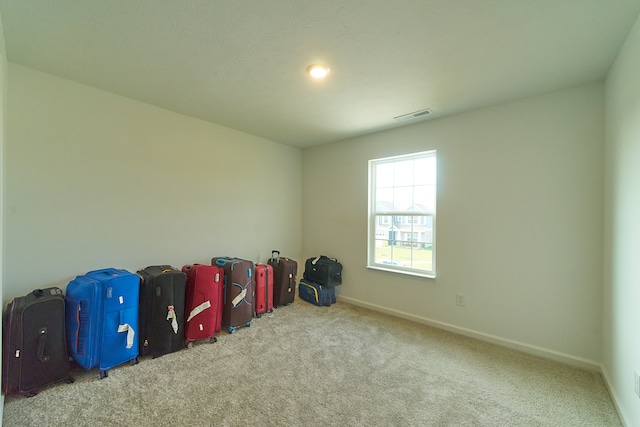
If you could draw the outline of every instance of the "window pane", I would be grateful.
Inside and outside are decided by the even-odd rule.
[[[388,241],[384,240],[376,240],[375,263],[392,266],[405,266],[407,261],[404,261],[406,257],[404,253],[404,248],[400,247],[396,245],[390,245]]]
[[[378,216],[377,218],[375,230],[375,238],[378,240],[388,240],[390,245],[394,245],[393,244],[392,240],[395,240],[396,233],[398,229],[392,222],[390,216]]]
[[[433,243],[433,217],[429,216],[425,218],[425,225],[421,226],[421,241],[424,247],[431,246]]]
[[[405,186],[403,187],[394,187],[394,201],[393,199],[395,209],[397,210],[404,211],[410,208],[413,203],[413,187],[409,186]]]
[[[376,165],[375,177],[376,181],[376,188],[393,187],[393,173],[394,167],[393,163],[384,163]]]
[[[415,160],[414,167],[414,184],[417,185],[435,184],[436,180],[436,161],[435,157],[428,157],[424,158]]]
[[[430,246],[426,248],[416,248],[412,250],[412,254],[410,267],[419,269],[428,270],[432,270],[432,250]]]
[[[394,210],[393,197],[393,188],[377,188],[375,198],[376,204],[376,208],[375,206],[376,211],[390,211]]]
[[[413,216],[393,216],[393,230],[396,234],[394,240],[405,246],[418,246],[422,247],[426,244],[432,244],[432,236],[433,232],[432,225],[432,217],[419,215]],[[411,243],[417,243],[420,245],[411,245]]]
[[[393,185],[397,187],[398,186],[404,186],[413,185],[413,160],[409,160],[405,161],[394,162],[394,178]]]
[[[419,159],[415,160],[414,165],[414,185],[424,185],[429,183],[429,174],[430,176],[428,165],[428,159],[424,158],[425,159]]]
[[[414,195],[413,193],[415,207],[412,211],[431,212],[435,209],[435,185],[422,185],[414,187]]]

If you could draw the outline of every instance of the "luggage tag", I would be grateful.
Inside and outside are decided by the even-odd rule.
[[[232,301],[233,307],[236,307],[245,297],[247,293],[247,289],[245,287]]]
[[[193,308],[188,317],[186,321],[190,323],[191,319],[203,311],[211,307],[211,304],[209,300],[208,300]]]
[[[172,306],[174,305],[168,306],[168,312],[166,320],[171,320],[171,325],[174,331],[174,335],[178,333],[178,324],[176,315],[174,310],[174,306]]]

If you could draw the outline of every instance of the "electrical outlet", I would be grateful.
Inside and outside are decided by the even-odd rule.
[[[463,294],[459,293],[457,293],[456,296],[456,304],[459,306],[465,306],[465,298]]]
[[[634,374],[634,391],[637,396],[640,397],[640,376],[637,371]]]

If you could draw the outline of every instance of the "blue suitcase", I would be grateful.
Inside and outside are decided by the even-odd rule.
[[[65,300],[66,338],[69,355],[81,366],[86,369],[98,367],[100,379],[107,377],[107,370],[128,361],[132,364],[137,363],[138,351],[138,332],[139,276],[126,270],[112,269],[103,269],[89,272],[82,276],[78,276],[67,285]]]
[[[332,286],[330,289],[319,284],[305,279],[301,279],[299,285],[299,297],[304,300],[318,306],[329,306],[336,302],[335,290]]]

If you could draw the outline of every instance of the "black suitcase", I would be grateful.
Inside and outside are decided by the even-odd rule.
[[[26,396],[35,396],[43,386],[65,379],[68,383],[74,382],[70,373],[70,366],[65,337],[65,303],[61,289],[53,287],[45,289],[38,289],[25,296],[16,298],[6,306],[3,322],[3,355],[2,390],[5,394],[20,393]]]
[[[321,255],[320,257],[310,258],[305,261],[305,269],[303,275],[304,279],[317,283],[327,288],[335,287],[342,284],[342,264],[335,259]]]
[[[277,307],[293,303],[295,299],[295,293],[297,270],[297,261],[288,258],[280,257],[280,252],[274,250],[272,253],[272,257],[268,260],[268,264],[272,266],[274,271],[273,307]]]
[[[177,351],[185,347],[185,317],[184,312],[186,284],[186,274],[170,265],[161,265],[159,266],[150,266],[137,272],[141,279],[140,284],[139,328],[141,334],[139,340],[139,356],[145,356],[150,354],[153,358]]]

